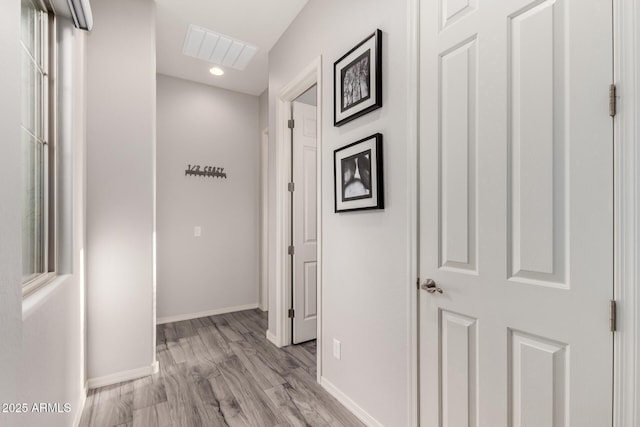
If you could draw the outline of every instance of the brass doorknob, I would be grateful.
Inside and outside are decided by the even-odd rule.
[[[426,279],[424,283],[420,286],[421,289],[426,291],[432,294],[437,293],[435,292],[442,294],[443,290],[439,287],[436,284],[434,280],[430,279]]]

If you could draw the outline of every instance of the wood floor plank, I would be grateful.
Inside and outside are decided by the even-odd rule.
[[[240,344],[240,342],[233,342],[229,345],[240,362],[253,378],[260,389],[264,390],[272,387],[277,384],[272,384],[266,376],[271,370],[269,367],[267,371],[261,370],[259,366],[257,366],[251,358],[250,354],[245,353],[245,349]]]
[[[356,417],[318,385],[316,381],[303,369],[299,368],[292,371],[285,376],[286,381],[291,387],[287,389],[293,399],[303,402],[311,402],[314,408],[322,417],[327,422],[332,426],[353,427],[362,427],[364,426]]]
[[[219,370],[218,369],[217,374],[209,375],[208,379],[214,393],[220,405],[220,408],[225,420],[230,427],[245,427],[250,426],[249,422],[242,411],[240,405],[228,386]]]
[[[252,345],[253,345],[260,354],[264,355],[264,359],[269,366],[281,375],[294,369],[300,368],[302,366],[300,362],[290,355],[278,348],[268,341],[263,336],[251,333],[245,335],[245,339]]]
[[[156,345],[166,343],[165,329],[163,325],[157,325],[156,328]]]
[[[217,328],[222,335],[229,341],[233,342],[234,341],[239,341],[243,339],[242,335],[237,332],[230,326],[228,322],[221,314],[217,316],[210,316],[210,320],[214,323],[215,328]]]
[[[246,312],[237,312],[232,314],[248,331],[260,334],[264,333],[266,328],[263,323],[261,319],[254,313],[251,311]]]
[[[191,347],[193,356],[197,361],[204,362],[208,362],[214,364],[220,360],[210,351],[210,348],[204,342],[200,334],[197,335],[192,337],[187,338],[185,342],[187,344]]]
[[[311,340],[313,341],[308,341],[300,345],[303,347],[312,354],[315,355],[317,354],[317,341],[315,340]]]
[[[282,348],[283,352],[284,351],[299,361],[302,366],[306,368],[315,368],[317,364],[316,355],[308,352],[303,346],[293,345]]]
[[[187,362],[198,359],[195,353],[197,346],[194,347],[193,342],[194,344],[194,336],[184,337],[179,339],[179,344],[181,348],[183,357],[184,357],[184,362]]]
[[[210,318],[208,317],[203,317],[199,318],[200,323],[205,327],[213,326],[214,325]]]
[[[180,338],[176,341],[167,341],[167,347],[170,355],[175,364],[180,364],[184,363],[187,359],[186,354],[185,356],[183,347],[180,342]]]
[[[168,367],[175,365],[176,363],[171,354],[168,348],[167,344],[161,344],[156,347],[156,356],[159,363],[160,373],[164,373]]]
[[[178,338],[186,338],[195,335],[196,332],[191,320],[187,320],[183,321],[179,321],[174,323]]]
[[[251,426],[272,426],[283,420],[278,420],[271,407],[272,403],[263,391],[258,389],[250,379],[250,375],[242,365],[236,356],[219,365],[220,371],[229,388],[235,397],[243,413]]]
[[[214,362],[219,363],[223,362],[229,358],[233,353],[224,337],[215,326],[210,326],[212,327],[198,329],[197,332],[212,358]]]
[[[167,342],[172,341],[177,341],[178,337],[178,335],[174,323],[165,323],[167,324],[160,325],[158,326],[163,328],[165,341]]]
[[[286,382],[283,377],[268,365],[254,347],[246,341],[241,341],[239,342],[231,343],[231,347],[234,352],[249,371],[260,386],[264,389],[283,384]]]
[[[94,396],[93,404],[95,408],[91,415],[90,422],[90,426],[113,427],[132,422],[133,418],[133,388],[131,383],[122,383],[106,387],[96,392]]]
[[[164,383],[161,378],[160,374],[156,374],[134,381],[133,390],[133,411],[147,407],[157,405],[167,401],[167,397]]]
[[[189,365],[187,376],[187,382],[190,386],[190,398],[198,411],[205,426],[227,426],[228,424],[221,409],[219,401],[215,395],[208,378],[215,375],[220,371],[214,364],[203,361],[199,361]]]
[[[89,390],[79,425],[78,427],[90,427],[90,423],[93,412],[97,405],[94,405],[94,400],[95,390]]]
[[[303,427],[312,426],[325,427],[329,426],[313,408],[312,405],[302,401],[294,402],[287,390],[290,386],[287,384],[279,385],[264,391],[267,395],[274,403],[283,414],[286,419],[288,424],[294,427]]]
[[[192,325],[193,328],[195,329],[206,326],[203,322],[202,319],[203,318],[197,318],[193,319],[190,319],[190,321]]]
[[[228,313],[221,316],[227,321],[227,323],[237,334],[242,335],[248,333],[249,329],[245,326],[241,320],[241,317],[234,313]]]
[[[132,427],[173,427],[171,420],[169,402],[164,402],[153,406],[149,406],[139,409],[133,411],[133,420]]]
[[[190,399],[189,385],[187,381],[187,367],[185,363],[181,363],[168,368],[164,376],[165,385],[170,411],[170,418],[173,426],[199,426],[203,425],[202,419],[199,411],[194,402]]]

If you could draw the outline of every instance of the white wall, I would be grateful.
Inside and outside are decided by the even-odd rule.
[[[407,68],[408,64],[407,39],[407,2],[378,0],[311,0],[271,51],[269,58],[270,127],[274,128],[275,98],[284,86],[321,54],[323,63],[322,160],[323,291],[322,300],[322,376],[380,423],[388,427],[404,427],[409,425],[408,403],[409,317],[408,299],[412,286],[408,279],[409,242],[406,224],[409,208],[407,185]],[[356,44],[377,29],[383,30],[383,99],[384,107],[338,128],[333,126],[333,63]],[[335,215],[333,201],[333,150],[376,132],[383,133],[385,210]],[[332,341],[334,337],[342,342],[342,360],[332,357]],[[270,298],[270,331],[275,332],[274,312],[275,300]],[[271,157],[275,160],[274,135],[271,135]],[[275,231],[274,217],[270,224]],[[276,278],[272,272],[270,284]]]
[[[21,120],[20,111],[21,89],[20,4],[19,0],[4,1],[0,2],[0,54],[3,64],[0,70],[0,154],[0,250],[0,402],[11,402],[16,400],[16,381],[20,357],[22,324],[21,319],[21,238],[21,186],[15,184],[21,175],[20,126]],[[0,413],[0,425],[4,416]]]
[[[258,303],[258,171],[259,135],[258,97],[225,90],[163,75],[157,75],[157,207],[158,229],[157,234],[158,264],[157,316],[162,321],[172,317],[188,317],[199,313],[250,306],[256,307]],[[184,175],[188,165],[222,167],[227,175],[227,179]],[[201,227],[201,237],[194,237],[194,226]]]
[[[88,38],[87,66],[88,70],[87,212],[88,377],[96,379],[134,370],[141,373],[155,362],[154,292],[153,272],[155,104],[155,0],[92,0],[95,25]]]
[[[18,402],[55,402],[71,404],[71,413],[49,414],[30,413],[19,416],[20,425],[32,427],[39,426],[69,426],[80,416],[86,391],[85,350],[85,297],[84,260],[85,234],[84,226],[85,178],[84,158],[86,134],[85,125],[85,33],[74,29],[72,22],[66,18],[59,18],[57,24],[58,44],[58,138],[57,142],[58,162],[58,279],[25,299],[23,305],[23,339]]]
[[[13,417],[0,413],[0,425],[23,426],[70,426],[80,413],[84,392],[84,314],[82,270],[79,265],[84,239],[83,155],[84,135],[83,108],[84,86],[84,35],[72,29],[71,23],[63,17],[58,20],[58,29],[60,70],[65,69],[58,77],[59,109],[58,155],[61,168],[59,187],[59,219],[68,225],[59,228],[59,256],[68,258],[70,262],[57,268],[59,275],[53,282],[23,300],[21,289],[21,251],[15,249],[21,247],[21,186],[15,183],[16,177],[21,177],[20,130],[20,96],[21,79],[20,42],[20,0],[11,0],[0,3],[0,55],[6,63],[0,69],[0,132],[3,142],[0,146],[0,250],[0,368],[0,402],[50,402],[71,403],[71,413],[57,414],[23,414]]]

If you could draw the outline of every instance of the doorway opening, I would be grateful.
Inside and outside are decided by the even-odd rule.
[[[315,240],[315,247],[316,257],[315,264],[310,262],[301,270],[308,277],[314,276],[316,281],[308,280],[307,285],[315,284],[316,291],[311,293],[307,290],[307,305],[315,303],[316,348],[321,348],[322,312],[322,224],[320,212],[322,211],[321,152],[322,139],[321,135],[322,87],[321,80],[322,62],[319,56],[297,76],[281,89],[276,96],[275,103],[276,195],[275,211],[276,223],[274,236],[276,248],[275,255],[275,280],[271,289],[275,303],[275,311],[268,313],[275,318],[275,328],[267,332],[267,338],[278,347],[285,347],[305,339],[294,339],[294,327],[291,316],[312,312],[306,306],[296,312],[294,305],[294,297],[304,295],[304,291],[294,293],[294,261],[301,258],[302,247],[292,247],[292,241],[298,234],[294,233],[295,225],[293,215],[296,191],[305,188],[304,180],[300,182],[292,182],[295,151],[293,145],[293,133],[297,126],[294,121],[293,128],[289,128],[292,112],[304,109],[306,105],[303,101],[312,94],[299,98],[314,86],[316,98],[315,115],[316,147],[315,164],[315,185],[316,191],[314,196],[307,195],[307,200],[301,199],[308,212],[306,226],[315,224]],[[300,132],[312,133],[313,119],[308,114],[308,120],[302,118],[298,124]],[[317,367],[317,378],[321,377],[322,369],[321,350],[316,353]],[[313,181],[307,172],[307,185]],[[299,194],[311,194],[302,190]],[[308,158],[306,162],[314,162]]]
[[[291,102],[291,113],[288,125],[291,131],[290,149],[292,154],[290,171],[291,183],[289,187],[291,212],[290,217],[290,269],[291,279],[290,284],[291,302],[289,314],[292,331],[292,344],[298,344],[316,339],[317,335],[317,178],[317,85],[315,84]]]

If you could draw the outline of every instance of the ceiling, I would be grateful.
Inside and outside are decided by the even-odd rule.
[[[156,42],[157,60],[157,72],[163,74],[253,95],[260,95],[268,86],[268,52],[277,41],[305,5],[307,0],[157,0],[157,38]],[[251,62],[243,72],[224,66],[225,76],[216,77],[210,74],[209,69],[214,65],[205,61],[187,56],[182,53],[184,42],[190,23],[249,43],[258,47],[258,51]]]

